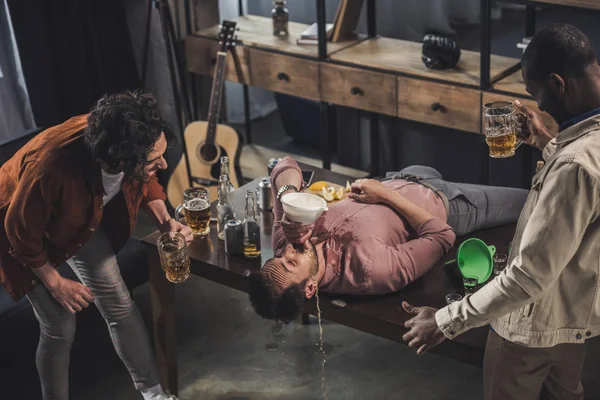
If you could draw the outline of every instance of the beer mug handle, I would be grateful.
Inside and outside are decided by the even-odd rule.
[[[518,123],[518,115],[523,114],[521,115],[525,115],[524,113],[518,112],[519,113],[515,113],[513,117],[515,128]],[[515,150],[517,150],[523,143],[523,141],[519,139],[517,139],[517,143],[515,146]],[[516,132],[515,135],[516,137]]]
[[[180,217],[182,214],[182,212],[183,204],[181,204],[176,208],[174,217],[177,222],[184,224],[186,224],[185,218],[184,217],[183,222],[180,218]]]

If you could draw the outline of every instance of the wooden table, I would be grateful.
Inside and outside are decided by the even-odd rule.
[[[455,269],[446,267],[441,263],[416,282],[397,293],[384,296],[357,297],[321,294],[322,318],[401,343],[401,337],[406,331],[403,325],[408,316],[401,307],[402,300],[417,306],[423,305],[435,307],[445,307],[445,295],[449,293],[464,293],[461,280]],[[204,239],[194,241],[189,248],[191,273],[221,284],[244,292],[248,291],[248,275],[253,271],[259,270],[264,262],[273,256],[271,241],[272,213],[262,213],[261,239],[262,253],[260,259],[251,260],[240,257],[230,257],[225,254],[223,242],[217,239],[216,225],[212,227],[210,235]],[[143,242],[149,246],[150,290],[157,362],[163,385],[177,395],[177,346],[175,332],[174,290],[176,286],[167,281],[161,268],[156,249],[156,240],[160,233],[156,232],[144,238]],[[488,328],[479,328],[466,333],[453,341],[446,341],[431,352],[481,367]],[[477,237],[496,246],[499,252],[505,252],[514,232],[514,224],[504,227],[477,232]],[[314,181],[324,180],[342,184],[351,178],[322,169],[302,165],[301,168],[315,171]],[[259,181],[254,181],[234,191],[234,206],[237,214],[242,217],[245,191],[257,187]],[[316,299],[310,299],[304,311],[316,315]],[[331,301],[342,298],[347,305],[341,307],[334,305]],[[455,254],[454,248],[446,259],[452,259]]]

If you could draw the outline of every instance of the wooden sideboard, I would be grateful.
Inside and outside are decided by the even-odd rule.
[[[526,91],[519,71],[497,82],[489,92],[479,89],[480,71],[480,53],[463,50],[457,69],[443,71],[429,70],[421,62],[421,43],[380,37],[359,39],[338,43],[328,43],[328,60],[319,62],[316,45],[296,45],[296,39],[307,26],[299,23],[289,23],[290,36],[282,38],[271,35],[271,19],[247,14],[238,18],[238,45],[228,60],[227,79],[233,81],[303,98],[325,102],[474,133],[481,134],[481,106],[489,101],[519,98],[525,104],[539,111],[536,104]],[[187,69],[193,73],[212,76],[217,45],[216,40],[218,30],[216,26],[186,37]],[[490,74],[492,82],[518,64],[520,60],[492,55]],[[544,118],[550,126],[556,127],[550,115],[544,114]]]

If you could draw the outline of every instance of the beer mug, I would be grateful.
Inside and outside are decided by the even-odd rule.
[[[210,223],[211,215],[209,191],[207,188],[201,187],[192,187],[194,188],[189,188],[184,191],[184,202],[176,208],[175,214],[175,218],[178,222],[187,224],[191,229],[195,237],[204,237],[210,233]],[[181,220],[182,208],[185,219],[184,221]]]
[[[509,101],[500,101],[485,104],[483,112],[484,120],[484,133],[486,137],[486,142],[489,148],[489,156],[493,158],[507,158],[513,156],[516,150],[523,142],[517,139],[516,134],[516,130],[518,119],[523,118],[525,114],[516,112],[514,104]]]
[[[165,232],[158,238],[157,243],[161,266],[166,275],[167,280],[173,283],[180,283],[186,280],[190,274],[190,261],[185,237],[180,232]]]

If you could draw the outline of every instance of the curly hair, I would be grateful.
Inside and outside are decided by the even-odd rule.
[[[289,323],[299,317],[302,312],[307,299],[304,294],[304,290],[307,280],[290,286],[281,293],[278,292],[269,276],[263,271],[258,271],[250,274],[249,278],[250,282],[249,299],[256,313],[264,318],[281,321],[285,323]]]
[[[138,169],[146,163],[148,155],[151,151],[163,132],[169,146],[174,146],[176,138],[172,130],[160,115],[158,104],[152,95],[136,91],[127,91],[122,93],[105,95],[97,102],[88,115],[88,124],[84,132],[85,142],[95,158],[114,168],[121,168],[126,175],[136,177]]]

